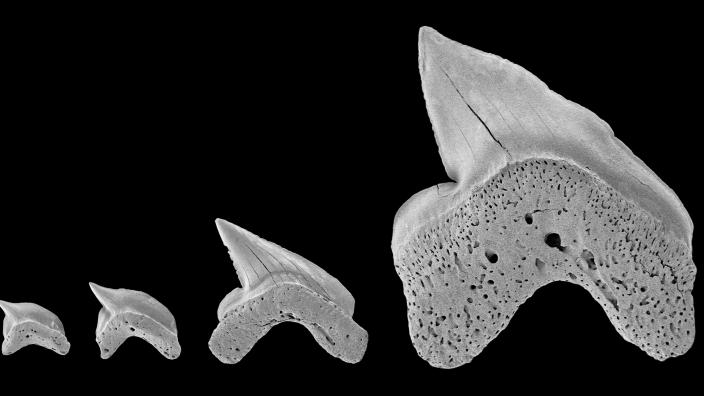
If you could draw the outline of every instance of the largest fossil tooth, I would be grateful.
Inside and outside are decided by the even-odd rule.
[[[59,354],[64,355],[69,352],[70,344],[66,337],[63,325],[57,316],[48,310],[36,304],[30,303],[11,303],[4,301],[0,301],[0,309],[4,310],[5,316],[3,322],[3,336],[2,351],[3,355],[9,355],[28,345],[38,345],[50,349]]]
[[[175,359],[180,355],[181,349],[177,336],[176,322],[172,314],[163,304],[144,292],[126,289],[112,289],[100,286],[94,283],[89,283],[91,290],[103,306],[100,311],[96,331],[96,340],[101,350],[101,358],[108,359],[127,338],[134,336],[144,339],[157,349],[164,356],[169,359]]]
[[[352,364],[360,361],[365,351],[368,337],[367,332],[353,321],[354,298],[340,282],[306,259],[224,220],[218,219],[216,223],[221,238],[228,249],[242,287],[235,289],[222,300],[217,311],[220,322],[210,338],[209,346],[213,354],[224,363],[236,363],[244,357],[258,340],[276,324],[286,321],[298,322],[307,328],[322,347],[332,355]]]
[[[407,302],[410,334],[418,354],[437,367],[454,367],[470,361],[506,326],[516,309],[540,287],[557,279],[576,283],[587,289],[602,306],[618,333],[659,361],[686,352],[694,340],[694,307],[691,293],[696,271],[691,255],[693,222],[675,193],[620,141],[607,124],[590,111],[558,95],[528,71],[504,59],[454,42],[430,28],[421,28],[419,38],[419,65],[423,92],[444,167],[453,182],[440,184],[417,193],[400,208],[395,218],[392,247],[396,269],[403,282]]]

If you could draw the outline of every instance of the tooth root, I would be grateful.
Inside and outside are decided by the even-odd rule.
[[[65,335],[64,327],[57,316],[39,305],[31,303],[11,303],[4,301],[0,301],[0,308],[5,314],[3,322],[3,338],[2,351],[3,355],[9,355],[28,345],[38,345],[50,349],[59,354],[64,355],[68,353],[70,345]]]
[[[434,367],[455,367],[468,362],[501,332],[520,305],[543,285],[560,280],[581,285],[599,302],[619,334],[659,361],[683,354],[691,348],[695,333],[692,291],[697,270],[692,259],[692,221],[676,194],[619,140],[607,124],[590,111],[549,90],[546,85],[524,69],[508,61],[449,40],[430,28],[422,28],[419,35],[419,66],[424,96],[443,164],[453,182],[427,188],[409,199],[396,213],[392,243],[395,268],[402,281],[408,304],[409,329],[416,351]]]
[[[347,362],[358,362],[363,356],[367,343],[367,333],[352,320],[354,298],[341,283],[311,262],[273,243],[267,241],[229,222],[218,219],[216,224],[223,242],[229,251],[242,286],[235,289],[224,298],[218,308],[219,325],[213,332],[209,345],[212,352],[222,362],[235,363],[242,359],[258,340],[273,326],[284,321],[298,322],[305,326],[323,348],[331,354]]]
[[[143,339],[151,344],[164,356],[169,359],[175,359],[180,355],[181,349],[178,339],[175,319],[169,310],[161,303],[149,295],[140,291],[125,289],[112,289],[100,286],[94,283],[89,283],[90,288],[103,307],[100,311],[96,331],[96,340],[101,350],[101,357],[105,359],[109,358],[127,338],[134,336]]]

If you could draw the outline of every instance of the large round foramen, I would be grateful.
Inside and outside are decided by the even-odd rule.
[[[584,108],[557,95],[527,71],[507,61],[448,40],[431,29],[423,28],[420,35],[420,69],[426,102],[443,162],[449,176],[457,182],[434,186],[415,195],[399,211],[395,219],[392,246],[397,272],[403,281],[407,301],[410,336],[420,356],[436,367],[455,367],[470,361],[506,326],[518,307],[542,285],[559,280],[582,285],[602,306],[619,334],[658,360],[682,354],[691,347],[694,337],[694,311],[691,293],[696,271],[691,255],[692,222],[677,196],[615,137],[606,123]]]

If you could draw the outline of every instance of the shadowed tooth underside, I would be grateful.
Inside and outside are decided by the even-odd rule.
[[[229,252],[242,287],[235,289],[224,298],[218,308],[219,324],[212,334],[209,344],[212,353],[224,363],[236,363],[244,357],[259,339],[275,325],[285,321],[297,322],[306,327],[322,347],[332,355],[352,364],[360,361],[366,349],[368,334],[352,320],[354,305],[354,298],[341,283],[311,262],[275,244],[265,240],[229,222],[218,219],[216,224],[222,240]]]
[[[96,340],[101,350],[101,357],[106,360],[119,348],[126,339],[133,336],[144,339],[157,349],[163,356],[169,359],[175,359],[180,355],[181,349],[178,341],[176,323],[174,317],[165,306],[149,295],[140,291],[125,289],[112,289],[100,286],[94,283],[89,283],[90,287],[96,297],[103,306],[100,310],[96,332]]]

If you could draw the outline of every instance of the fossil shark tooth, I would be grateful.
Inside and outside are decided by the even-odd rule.
[[[209,346],[213,354],[224,363],[236,363],[244,357],[259,339],[278,323],[288,321],[300,323],[308,329],[320,345],[330,354],[350,363],[355,363],[361,360],[366,349],[368,337],[367,332],[353,321],[354,298],[340,282],[306,259],[224,220],[217,219],[216,224],[222,241],[228,249],[242,287],[235,289],[222,300],[217,311],[220,322],[210,338]]]
[[[434,366],[448,368],[470,362],[507,324],[519,306],[541,286],[559,280],[580,284],[598,301],[621,336],[658,360],[683,354],[692,346],[695,333],[692,292],[696,271],[692,256],[692,221],[676,194],[617,138],[609,126],[590,111],[558,95],[531,73],[505,59],[459,44],[426,27],[419,33],[419,68],[426,105],[445,170],[453,182],[439,184],[415,194],[399,209],[394,222],[392,249],[396,270],[403,282],[411,338],[418,354]]]
[[[31,303],[11,303],[0,300],[0,308],[4,311],[5,315],[3,322],[3,338],[2,351],[3,355],[9,355],[28,345],[39,345],[64,356],[69,352],[70,344],[66,337],[63,325],[56,315],[39,305]]]
[[[105,359],[109,358],[127,338],[134,336],[144,339],[157,349],[162,355],[169,359],[175,359],[180,355],[181,349],[178,341],[176,323],[172,314],[163,304],[144,292],[126,289],[112,289],[100,286],[94,283],[89,283],[91,290],[103,306],[99,313],[96,335],[96,340],[101,350],[101,357]]]

